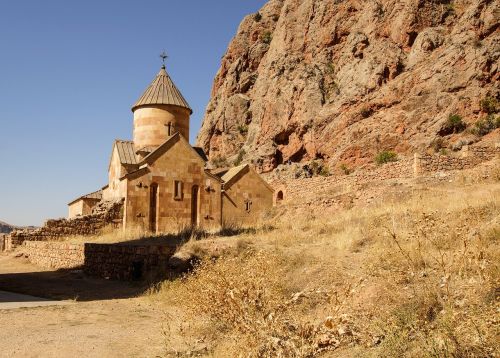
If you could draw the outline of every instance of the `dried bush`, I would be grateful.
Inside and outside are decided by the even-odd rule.
[[[192,317],[207,320],[214,331],[232,341],[231,352],[225,352],[229,356],[237,356],[243,349],[248,357],[306,357],[322,350],[318,341],[321,329],[307,322],[303,322],[294,309],[294,302],[286,297],[284,280],[287,264],[283,256],[251,250],[244,252],[241,256],[224,258],[216,261],[208,260],[202,261],[195,269],[192,275],[185,278],[177,288],[176,297],[183,302]]]

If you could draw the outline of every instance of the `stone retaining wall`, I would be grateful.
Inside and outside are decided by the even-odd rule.
[[[44,241],[25,241],[23,245],[23,252],[29,261],[41,267],[56,269],[72,269],[81,268],[89,275],[109,279],[128,280],[143,279],[163,274],[168,271],[168,260],[175,252],[175,247],[163,245],[136,245],[123,243],[119,244],[100,244],[88,243],[74,244],[62,242]]]
[[[284,201],[287,202],[297,199],[307,197],[325,189],[335,186],[350,185],[376,180],[387,180],[397,178],[413,178],[413,159],[409,158],[403,158],[398,161],[379,166],[373,167],[368,170],[364,170],[352,173],[348,175],[334,175],[326,177],[319,176],[310,178],[292,179],[284,181],[277,180],[271,183],[275,189],[275,195],[281,190],[284,194]]]
[[[23,251],[29,261],[41,267],[57,269],[69,269],[83,267],[85,258],[84,253],[84,244],[74,244],[62,242],[38,241],[24,241]]]
[[[468,147],[466,145],[458,155],[423,154],[415,154],[414,159],[414,175],[419,176],[428,173],[442,171],[463,170],[472,168],[485,161],[491,160],[500,154],[500,148],[474,147]]]
[[[106,210],[95,213],[91,215],[83,216],[71,219],[62,219],[48,220],[41,228],[34,230],[29,230],[15,231],[11,233],[11,249],[21,246],[26,241],[56,241],[68,236],[84,236],[97,235],[104,227],[109,226],[119,227],[121,222],[123,201],[121,201],[110,202]]]
[[[122,280],[135,280],[165,274],[168,270],[168,260],[175,252],[175,247],[155,245],[141,246],[121,244],[112,245],[98,244],[85,244],[85,259],[84,272],[90,275],[99,277]]]
[[[399,178],[403,179],[416,177],[434,172],[470,169],[486,161],[491,160],[500,155],[500,147],[471,147],[465,146],[460,152],[447,155],[433,154],[417,154],[412,158],[402,158],[397,161],[378,166],[365,167],[348,175],[334,175],[326,177],[316,176],[318,177],[296,179],[284,178],[275,178],[271,181],[271,185],[275,188],[275,195],[281,191],[283,193],[284,201],[289,203],[309,197],[315,197],[317,193],[344,186],[352,189],[359,186],[363,183],[380,181]],[[275,197],[275,202],[280,201]]]

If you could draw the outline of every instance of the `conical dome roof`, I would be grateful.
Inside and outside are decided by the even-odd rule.
[[[166,71],[163,65],[156,77],[136,103],[132,106],[132,111],[141,106],[152,105],[174,105],[188,109],[192,112],[191,108]]]

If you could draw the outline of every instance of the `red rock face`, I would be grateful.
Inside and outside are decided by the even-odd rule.
[[[500,41],[498,19],[500,15],[498,0],[425,1],[421,0],[336,1],[328,0],[270,0],[258,13],[245,18],[229,47],[214,82],[211,99],[197,141],[212,158],[225,158],[230,163],[244,150],[244,161],[253,161],[265,172],[288,160],[298,162],[321,158],[333,166],[340,161],[360,165],[372,160],[380,150],[395,150],[403,154],[428,148],[438,134],[450,114],[459,114],[469,126],[486,115],[479,108],[479,101],[487,96],[498,98]],[[460,134],[454,135],[443,139],[450,143]]]

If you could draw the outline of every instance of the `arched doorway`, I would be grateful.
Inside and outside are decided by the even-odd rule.
[[[193,185],[191,195],[191,222],[192,226],[198,226],[199,224],[199,186],[197,185]]]
[[[158,193],[158,184],[153,182],[150,186],[150,198],[149,219],[149,228],[151,232],[156,233],[157,233],[157,215]]]
[[[282,190],[278,191],[276,199],[277,202],[283,201],[284,198],[284,194]]]

